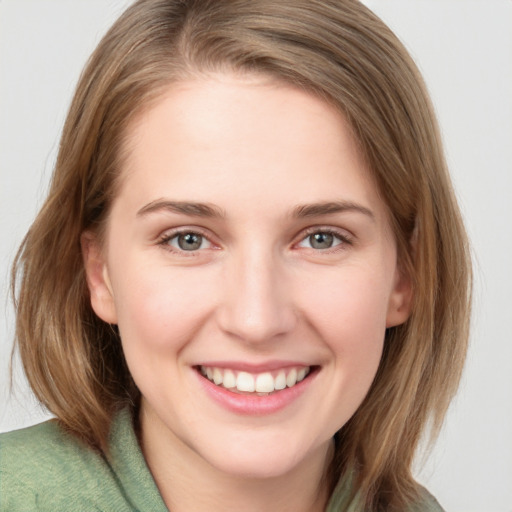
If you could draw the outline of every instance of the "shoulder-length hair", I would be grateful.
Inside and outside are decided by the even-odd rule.
[[[424,429],[431,425],[436,434],[459,381],[467,347],[471,272],[467,240],[448,174],[434,113],[420,73],[401,43],[379,18],[356,0],[140,0],[134,3],[107,33],[91,57],[80,81],[66,121],[48,198],[22,244],[13,267],[13,287],[17,311],[16,338],[26,374],[38,399],[72,432],[100,450],[106,450],[110,421],[118,409],[140,399],[124,360],[117,330],[101,321],[91,310],[79,239],[84,230],[102,230],[115,194],[123,155],[123,141],[130,121],[159,97],[171,83],[215,70],[263,73],[317,95],[339,110],[350,124],[390,214],[402,268],[412,277],[415,301],[407,323],[387,330],[381,365],[367,397],[350,420],[336,433],[336,451],[331,470],[333,482],[350,469],[365,510],[401,506],[417,497],[418,487],[410,474],[413,457]]]

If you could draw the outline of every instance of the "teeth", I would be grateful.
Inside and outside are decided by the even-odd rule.
[[[274,385],[275,390],[281,390],[286,388],[286,375],[284,371],[280,371],[276,377]]]
[[[255,384],[253,376],[251,374],[244,372],[240,372],[237,377],[236,382],[236,387],[239,391],[250,392],[255,392]]]
[[[273,376],[269,373],[265,373],[257,375],[256,382],[255,388],[257,392],[269,393],[274,391],[275,386]]]
[[[213,382],[217,385],[222,384],[223,380],[223,376],[221,371],[217,368],[214,368],[213,375]]]
[[[292,369],[286,378],[286,383],[287,387],[291,387],[295,385],[297,381],[297,371],[296,369]]]
[[[224,373],[223,383],[224,387],[229,388],[235,388],[236,386],[236,378],[234,374],[231,370],[226,370]]]
[[[310,367],[293,368],[285,370],[280,370],[276,372],[266,372],[254,375],[247,372],[236,372],[232,370],[213,367],[207,367],[201,366],[200,370],[203,375],[217,385],[236,391],[248,393],[256,393],[259,395],[267,395],[276,391],[282,390],[288,387],[292,387],[303,380],[309,373]]]

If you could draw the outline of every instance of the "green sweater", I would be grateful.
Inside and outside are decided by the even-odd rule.
[[[61,429],[56,421],[49,421],[29,428],[0,435],[0,512],[100,512],[126,512],[135,511],[168,512],[144,459],[133,429],[130,413],[126,410],[117,417],[113,424],[109,457],[106,458],[95,452]],[[340,485],[331,499],[326,512],[356,512],[357,504],[347,502],[347,493]],[[443,512],[436,501],[426,492],[424,502],[411,508],[409,512]]]

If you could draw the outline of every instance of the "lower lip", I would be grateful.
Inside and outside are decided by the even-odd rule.
[[[255,394],[253,395],[240,394],[232,392],[227,389],[216,385],[203,376],[197,371],[195,371],[200,383],[208,395],[216,402],[225,408],[232,412],[243,415],[261,416],[275,413],[286,408],[298,399],[307,389],[311,384],[319,371],[313,371],[303,380],[292,387],[281,390],[268,395],[259,396]]]

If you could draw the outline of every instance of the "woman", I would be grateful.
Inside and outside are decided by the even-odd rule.
[[[381,21],[356,1],[184,1],[144,0],[135,3],[106,34],[84,72],[68,116],[49,197],[23,244],[18,259],[17,339],[27,376],[37,396],[59,420],[2,437],[2,506],[7,510],[200,510],[440,510],[436,502],[412,480],[410,467],[419,438],[430,419],[437,430],[457,385],[466,348],[470,273],[465,235],[444,162],[434,116],[420,76],[403,47]]]

